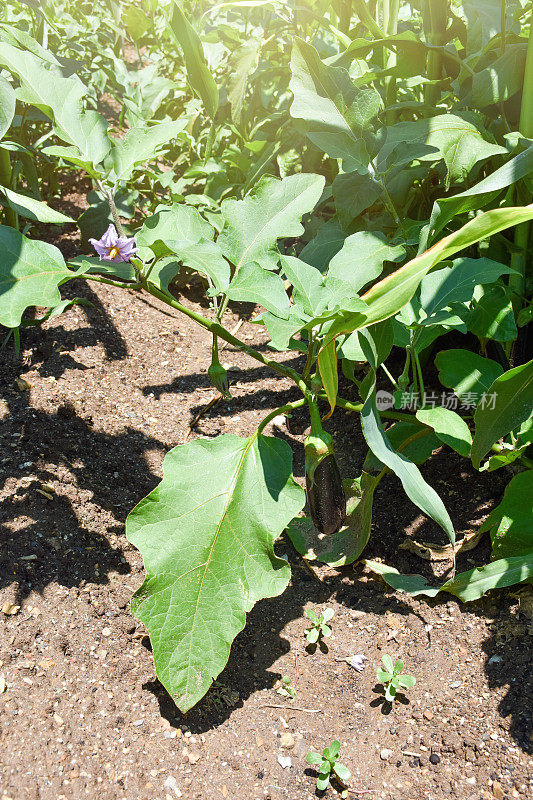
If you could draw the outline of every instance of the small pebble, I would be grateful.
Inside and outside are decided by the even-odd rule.
[[[290,732],[286,731],[281,734],[280,741],[280,745],[282,748],[289,749],[293,748],[295,743],[293,735]]]
[[[436,765],[440,763],[440,758],[436,753],[432,753],[429,758],[429,760],[431,764]]]
[[[393,753],[393,751],[389,749],[385,748],[383,748],[380,752],[380,759],[384,761],[387,761]]]
[[[288,756],[277,755],[277,760],[279,764],[283,769],[290,768],[291,768],[292,764],[292,759]]]

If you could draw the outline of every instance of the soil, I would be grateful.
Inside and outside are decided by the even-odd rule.
[[[467,606],[446,596],[427,602],[396,593],[360,565],[341,570],[308,568],[283,536],[277,551],[288,555],[294,576],[284,596],[256,604],[234,645],[227,667],[198,706],[183,716],[156,678],[147,635],[129,612],[129,599],[144,577],[141,556],[124,538],[124,521],[130,509],[160,481],[163,454],[189,437],[211,437],[227,431],[247,436],[267,412],[296,397],[290,383],[227,347],[222,358],[231,365],[233,401],[219,401],[189,430],[190,423],[216,394],[206,375],[211,342],[207,333],[154,300],[105,286],[72,282],[65,293],[90,300],[91,306],[76,306],[38,328],[25,329],[18,359],[9,345],[2,353],[0,456],[1,537],[0,564],[0,800],[149,800],[243,798],[250,800],[300,800],[316,796],[316,771],[304,761],[309,748],[319,750],[338,737],[343,761],[352,772],[350,797],[425,800],[530,797],[533,770],[531,617],[531,589],[502,590]],[[398,546],[407,535],[443,544],[442,533],[410,504],[395,478],[386,478],[376,492],[372,540],[365,555],[385,560],[404,572],[443,573],[450,564],[425,561]],[[502,494],[509,475],[476,473],[448,451],[437,451],[422,471],[445,500],[459,534],[473,533]],[[392,710],[383,705],[374,673],[384,652],[401,657],[418,684]],[[356,417],[337,412],[327,425],[334,436],[343,475],[359,475],[365,451]],[[313,653],[306,650],[304,609],[333,607],[332,637]],[[267,433],[285,438],[295,450],[295,477],[302,483],[305,414],[295,414],[288,426],[269,426]],[[486,539],[459,558],[458,569],[466,569],[489,558]],[[253,346],[267,348],[262,330],[245,320],[238,335]],[[289,675],[297,696],[292,702],[275,692],[283,675]],[[363,653],[368,661],[360,674],[341,658]],[[58,242],[67,255],[76,251],[76,234],[66,232]],[[200,294],[193,289],[181,299],[192,307],[201,308]],[[226,322],[230,328],[251,309],[235,308]],[[325,797],[340,796],[330,787]]]

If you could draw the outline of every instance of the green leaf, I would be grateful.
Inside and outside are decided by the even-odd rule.
[[[215,233],[214,228],[202,217],[197,209],[191,206],[183,204],[176,204],[172,206],[160,207],[154,215],[146,219],[142,227],[136,234],[136,240],[138,248],[148,248],[157,256],[179,253],[180,249],[185,249],[197,244],[202,240],[212,240]]]
[[[352,221],[375,203],[381,196],[381,190],[379,184],[368,175],[362,175],[354,171],[346,174],[340,174],[335,177],[332,185],[333,197],[340,222],[347,228]]]
[[[382,563],[366,559],[361,562],[374,572],[378,574],[392,587],[400,592],[404,591],[413,596],[424,595],[430,597],[434,597],[440,592],[440,587],[432,587],[423,576],[416,574],[412,574],[402,575],[394,568]]]
[[[439,380],[445,387],[452,388],[459,398],[463,399],[467,395],[475,395],[478,400],[483,394],[487,394],[494,380],[503,373],[503,369],[497,362],[466,350],[458,349],[453,349],[438,353],[435,359],[435,364],[439,372]]]
[[[453,579],[446,582],[440,587],[431,587],[421,575],[402,575],[395,569],[379,562],[364,560],[363,563],[373,571],[381,575],[388,584],[398,591],[404,591],[413,596],[423,595],[434,597],[441,591],[447,591],[465,602],[478,599],[491,589],[507,587],[530,579],[533,575],[533,550],[520,556],[501,559],[483,567],[473,569],[458,575]]]
[[[320,315],[327,306],[332,294],[326,286],[324,275],[316,268],[294,256],[281,256],[282,269],[293,288],[292,298],[295,305],[300,305],[304,312],[312,317]]]
[[[382,662],[386,670],[390,673],[394,673],[394,666],[392,658],[389,654],[384,654],[382,657]]]
[[[403,688],[411,688],[415,686],[416,682],[416,677],[409,675],[398,675],[398,681],[399,685]]]
[[[346,235],[343,229],[335,219],[326,221],[320,226],[316,235],[312,240],[308,242],[300,253],[299,258],[317,269],[324,274],[327,270],[328,265],[335,254],[342,248]]]
[[[431,429],[427,427],[425,435],[421,435],[421,428],[415,424],[405,421],[399,421],[387,428],[386,435],[391,446],[404,455],[411,461],[419,465],[424,463],[440,445],[439,439]],[[374,455],[370,450],[364,461],[364,469],[380,471],[385,466]]]
[[[292,117],[305,120],[309,126],[308,137],[333,158],[342,158],[345,172],[356,170],[366,173],[369,160],[361,134],[362,130],[378,112],[381,103],[379,94],[371,87],[361,90],[352,85],[346,71],[326,66],[320,59],[316,49],[296,36],[293,46],[291,60],[291,80],[289,86],[294,96],[290,111]]]
[[[460,574],[442,586],[442,590],[446,591],[466,602],[477,600],[491,589],[507,587],[524,581],[533,577],[533,549],[521,556],[500,559],[480,568],[476,568]]]
[[[470,301],[476,286],[495,282],[502,275],[514,271],[506,265],[488,258],[458,258],[453,261],[452,265],[432,272],[424,277],[420,285],[420,304],[428,318],[453,303],[461,303]]]
[[[322,755],[318,753],[314,752],[310,752],[306,755],[306,759],[307,763],[312,764],[321,764],[323,759]]]
[[[256,261],[270,268],[275,268],[280,257],[275,244],[280,237],[296,237],[302,234],[304,229],[300,222],[302,215],[312,211],[321,196],[325,181],[323,176],[302,173],[293,175],[281,180],[264,176],[255,187],[253,191],[242,200],[227,199],[220,205],[225,224],[217,241],[225,256],[239,268],[246,262]]]
[[[436,236],[453,217],[461,213],[481,208],[493,199],[504,189],[527,176],[533,171],[533,144],[528,149],[520,153],[482,180],[462,193],[446,198],[442,198],[435,202],[428,227],[428,240]]]
[[[132,612],[146,625],[151,638],[157,675],[184,713],[191,708],[203,695],[226,664],[232,640],[244,627],[246,614],[257,600],[278,595],[286,588],[290,575],[288,563],[273,554],[273,541],[305,504],[305,493],[294,481],[291,471],[292,452],[287,444],[279,439],[254,435],[250,438],[222,435],[213,440],[200,439],[173,449],[165,458],[163,481],[129,515],[127,523],[128,539],[141,550],[148,575],[132,601]]]
[[[512,292],[510,288],[502,285],[482,287],[475,294],[475,303],[469,312],[465,314],[459,313],[464,320],[468,330],[480,338],[492,339],[501,342],[511,342],[515,340],[518,334],[512,303]]]
[[[438,152],[420,156],[420,161],[435,161],[442,157],[447,167],[447,189],[451,183],[464,181],[475,164],[498,154],[507,154],[506,149],[484,139],[484,131],[480,131],[474,124],[452,114],[445,114],[410,122],[401,122],[388,128],[385,142],[377,158],[378,172],[393,150],[400,143],[408,142],[412,145],[419,143],[437,148]]]
[[[503,498],[497,507],[493,509],[481,527],[481,530],[489,530],[492,541],[492,558],[505,558],[525,554],[532,550],[533,536],[533,470],[528,470],[514,476],[506,488]]]
[[[397,313],[410,301],[424,276],[440,262],[449,258],[456,253],[500,231],[533,218],[533,204],[522,207],[495,209],[481,214],[458,230],[445,237],[432,247],[374,285],[361,297],[370,309],[364,314],[360,312],[339,314],[337,319],[328,332],[328,338],[333,338],[341,333],[347,333],[382,320]]]
[[[333,760],[334,760],[339,756],[340,752],[340,748],[341,748],[339,740],[334,740],[331,744],[329,748],[329,758]]]
[[[228,97],[231,107],[232,120],[239,126],[242,119],[242,113],[246,95],[249,79],[256,69],[262,45],[261,39],[252,39],[244,44],[236,52],[232,61],[232,75],[229,86],[228,93]]]
[[[385,698],[387,701],[392,703],[394,701],[397,691],[396,687],[394,686],[392,680],[387,686],[385,692]]]
[[[404,668],[404,663],[401,659],[397,659],[394,665],[394,675],[397,676]]]
[[[126,31],[135,43],[140,39],[152,28],[152,23],[150,18],[142,8],[130,4],[122,10],[122,23]]]
[[[17,96],[20,101],[34,105],[53,121],[55,131],[62,140],[77,147],[83,159],[95,164],[100,163],[109,151],[111,144],[107,134],[107,123],[96,111],[84,111],[82,107],[82,99],[89,92],[76,75],[65,77],[60,67],[43,61],[39,57],[28,51],[23,51],[7,43],[3,43],[0,53],[0,63],[17,76],[21,83]]]
[[[173,0],[173,4],[169,26],[170,31],[183,50],[189,83],[201,100],[209,117],[214,118],[218,109],[219,97],[217,85],[206,63],[202,44],[198,35],[186,17],[177,1]]]
[[[133,281],[136,279],[135,270],[130,262],[122,262],[102,260],[95,256],[77,256],[69,260],[68,265],[89,274],[100,274],[108,277],[126,281]]]
[[[323,387],[324,387],[328,401],[330,405],[330,410],[326,417],[327,418],[332,414],[335,408],[338,391],[338,365],[335,340],[334,339],[319,352],[318,359],[318,368]]]
[[[472,443],[472,436],[467,424],[457,413],[450,409],[441,407],[419,409],[416,413],[416,418],[433,429],[440,440],[465,457],[469,456]]]
[[[203,239],[185,248],[180,247],[176,247],[176,253],[185,266],[195,270],[201,274],[208,276],[212,281],[215,288],[218,292],[223,292],[227,290],[230,282],[230,265],[223,256],[217,243]]]
[[[28,239],[12,227],[0,225],[0,250],[2,254],[0,261],[0,324],[11,329],[20,325],[23,312],[30,306],[54,307],[61,301],[59,286],[76,275],[66,267],[62,254],[57,248],[45,242]]]
[[[3,137],[11,125],[15,112],[15,91],[9,82],[0,75],[0,141]]]
[[[318,640],[319,636],[319,632],[318,628],[311,628],[306,631],[306,635],[307,641],[311,644],[315,644]]]
[[[171,143],[186,127],[188,122],[187,118],[170,122],[160,122],[149,127],[134,127],[129,130],[123,139],[115,139],[111,153],[114,171],[117,181],[128,181],[131,177],[136,166],[146,161],[156,159],[162,148],[167,150]]]
[[[376,385],[374,372],[373,381],[369,388],[361,413],[361,422],[363,435],[374,455],[400,478],[404,490],[413,503],[442,527],[447,534],[451,543],[455,544],[455,533],[451,520],[441,499],[434,489],[423,478],[417,466],[404,455],[395,451],[391,445],[383,428],[376,403]]]
[[[379,365],[385,361],[389,355],[393,346],[393,328],[391,320],[388,319],[371,327],[371,333],[376,349],[377,359],[376,363]],[[339,349],[339,354],[342,358],[351,360],[364,362],[366,359],[359,340],[359,334],[356,330],[346,338]]]
[[[329,784],[329,769],[327,775],[323,776],[319,775],[317,778],[316,783],[317,789],[320,791],[324,791],[328,788]]]
[[[336,775],[343,783],[347,783],[351,777],[351,773],[349,769],[343,764],[339,762],[336,762],[333,768]]]
[[[75,222],[72,218],[49,207],[46,203],[25,195],[19,193],[0,185],[0,199],[5,197],[5,203],[22,217],[39,222],[56,224],[71,223]]]
[[[499,376],[492,384],[487,393],[490,398],[495,397],[494,402],[478,403],[475,414],[475,433],[472,446],[471,458],[474,466],[479,469],[481,461],[493,444],[510,432],[515,430],[532,415],[533,403],[533,359],[527,363],[510,370]]]
[[[285,319],[289,318],[290,304],[282,280],[279,275],[264,269],[257,263],[248,261],[240,269],[232,280],[226,293],[230,299],[242,302],[256,303],[262,305],[269,311],[277,316]]]
[[[307,617],[314,623],[317,624],[319,623],[319,619],[317,614],[316,613],[313,609],[306,609],[304,612]]]
[[[376,676],[377,680],[384,684],[388,683],[392,679],[393,675],[392,671],[388,671],[380,667],[376,671]]]
[[[405,254],[405,249],[402,245],[390,246],[382,233],[369,231],[360,231],[346,238],[342,248],[331,260],[328,270],[328,277],[338,278],[349,284],[354,293],[358,293],[360,289],[380,275],[385,261],[399,261]]]
[[[487,67],[474,74],[472,81],[472,103],[475,108],[482,109],[493,104],[504,103],[519,91],[521,91],[524,79],[524,72],[527,50],[527,44],[508,44],[503,54],[497,58]]]

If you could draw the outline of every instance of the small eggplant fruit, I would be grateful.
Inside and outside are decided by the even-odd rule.
[[[322,430],[319,434],[310,435],[305,441],[306,489],[311,518],[315,526],[321,533],[328,534],[336,533],[342,525],[346,516],[346,499],[339,469],[335,457],[331,436]]]

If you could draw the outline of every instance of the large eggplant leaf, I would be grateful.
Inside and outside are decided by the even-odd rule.
[[[332,258],[342,247],[347,234],[337,220],[333,219],[326,222],[321,225],[315,237],[307,243],[299,255],[300,259],[313,266],[322,273],[325,273]]]
[[[316,268],[298,258],[291,256],[281,256],[282,270],[293,287],[292,298],[295,308],[301,307],[305,314],[315,317],[322,313],[332,298],[332,292],[327,286],[324,275]]]
[[[34,105],[53,121],[55,131],[62,140],[77,147],[83,160],[89,161],[94,165],[100,163],[109,151],[111,143],[107,134],[107,122],[96,112],[91,110],[83,111],[82,100],[87,94],[87,89],[76,75],[65,76],[59,66],[45,62],[32,53],[3,42],[0,51],[0,64],[6,67],[20,80],[21,85],[17,92],[17,97],[20,101]]]
[[[214,118],[218,109],[219,97],[217,85],[207,65],[202,44],[198,35],[184,14],[177,0],[173,0],[169,25],[169,30],[183,50],[188,79],[191,86],[203,103],[209,117]]]
[[[266,176],[261,179],[252,192],[242,200],[227,199],[221,205],[222,214],[225,224],[217,241],[223,252],[239,269],[246,262],[257,261],[266,267],[275,268],[280,257],[275,244],[278,238],[300,236],[304,229],[300,222],[302,215],[313,210],[321,196],[325,182],[324,176],[301,173],[280,180]]]
[[[410,122],[401,122],[388,128],[385,142],[377,158],[377,170],[384,168],[390,154],[398,145],[407,142],[411,145],[418,143],[437,148],[437,153],[432,152],[425,155],[420,155],[420,160],[435,161],[442,157],[447,167],[447,189],[451,183],[464,181],[475,164],[498,154],[508,154],[506,149],[484,139],[484,132],[479,130],[474,124],[452,114],[445,114]]]
[[[15,111],[15,92],[10,83],[4,78],[0,76],[0,141],[11,125]]]
[[[472,446],[472,462],[475,467],[479,468],[481,461],[495,442],[504,437],[509,433],[518,429],[521,425],[533,415],[533,359],[527,363],[509,370],[497,377],[489,388],[487,394],[488,402],[478,403],[475,414],[475,433]]]
[[[482,213],[458,230],[445,237],[426,251],[380,281],[364,294],[362,298],[369,308],[367,312],[361,312],[340,314],[328,331],[328,339],[380,321],[397,313],[410,301],[424,276],[440,262],[451,257],[456,253],[511,226],[533,219],[533,203],[527,206],[496,209]]]
[[[128,515],[127,537],[141,551],[148,576],[133,598],[132,611],[146,626],[150,635],[158,677],[184,712],[200,700],[227,662],[232,641],[245,625],[245,615],[259,599],[279,595],[285,588],[291,575],[287,561],[274,556],[273,543],[290,521],[304,507],[305,493],[294,481],[291,470],[292,454],[288,445],[279,439],[254,435],[250,438],[222,435],[213,440],[199,440],[175,448],[165,457],[163,481]]]
[[[328,270],[328,277],[336,277],[349,284],[354,293],[358,293],[360,289],[380,275],[385,261],[400,261],[405,254],[405,248],[401,245],[390,245],[383,233],[369,231],[360,231],[348,236],[345,240],[342,248],[331,260]]]
[[[365,144],[361,136],[363,130],[371,119],[379,112],[381,102],[379,94],[373,87],[358,89],[352,84],[347,72],[343,69],[329,67],[322,62],[315,48],[297,37],[292,48],[291,65],[292,76],[289,86],[294,96],[290,111],[294,118],[305,120],[308,124],[308,136],[313,143],[333,158],[342,158],[345,172],[356,170],[366,173],[368,169],[369,159]]]
[[[489,530],[492,541],[492,552],[493,558],[503,558],[526,554],[533,549],[533,470],[527,470],[514,476],[506,488],[503,499],[496,508],[492,510],[488,517],[481,526],[482,531]]]
[[[469,351],[460,349],[452,349],[438,353],[434,363],[439,371],[439,380],[446,388],[452,388],[457,396],[462,399],[467,395],[471,396],[475,395],[477,399],[488,392],[494,380],[503,373],[503,369],[499,363]]]
[[[12,227],[0,225],[0,324],[10,328],[19,327],[24,310],[31,306],[54,307],[61,301],[59,286],[77,274],[67,268],[61,253],[56,247],[45,242],[28,239]]]
[[[111,154],[115,176],[118,181],[126,181],[130,179],[136,166],[147,160],[154,160],[162,149],[168,149],[169,143],[184,130],[187,124],[187,118],[170,122],[160,122],[149,127],[136,127],[129,129],[124,138],[115,140]]]
[[[495,282],[502,275],[514,271],[505,264],[484,257],[479,259],[467,258],[459,258],[454,260],[451,266],[436,270],[424,277],[420,285],[420,301],[421,307],[428,318],[453,303],[463,303],[471,300],[476,286]]]
[[[515,340],[518,334],[512,300],[512,289],[508,286],[500,284],[490,286],[477,286],[474,295],[474,301],[470,310],[465,313],[458,311],[459,315],[463,320],[468,330],[481,339],[490,339],[500,342],[511,342]]]
[[[239,302],[247,302],[261,305],[269,311],[281,318],[288,319],[290,308],[289,300],[284,287],[283,282],[278,274],[265,270],[257,262],[247,262],[241,268],[230,283],[227,293],[229,298]]]
[[[450,518],[442,500],[434,489],[425,481],[416,465],[402,453],[397,452],[390,443],[382,424],[376,402],[376,377],[375,373],[377,358],[375,347],[367,331],[361,337],[360,342],[367,359],[372,367],[372,380],[368,386],[367,393],[361,414],[361,424],[364,437],[370,449],[376,458],[390,469],[398,476],[407,495],[415,505],[436,522],[446,533],[451,543],[455,545],[455,532]]]
[[[51,208],[44,202],[29,196],[21,194],[5,187],[0,186],[0,200],[24,218],[39,222],[57,224],[72,223],[76,222],[72,218]]]
[[[472,436],[466,422],[455,412],[451,409],[443,407],[428,408],[420,409],[416,412],[417,419],[434,430],[440,440],[465,457],[469,456],[472,443]]]
[[[145,220],[143,226],[136,235],[136,243],[139,248],[149,248],[155,256],[160,256],[178,252],[177,248],[187,248],[196,244],[203,240],[212,240],[215,233],[214,229],[200,214],[196,208],[183,204],[177,204],[167,207],[160,207],[155,214]],[[148,259],[152,254],[147,254]]]

